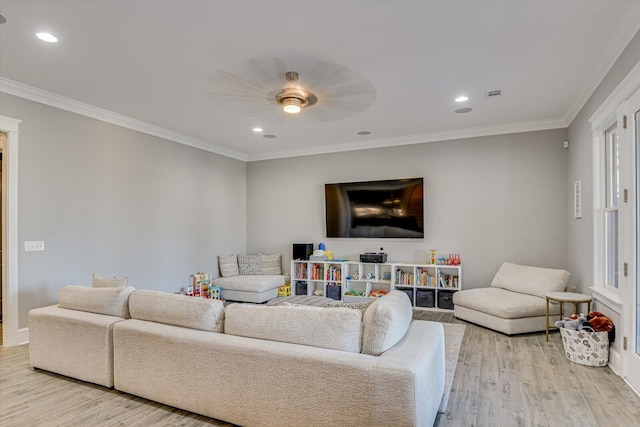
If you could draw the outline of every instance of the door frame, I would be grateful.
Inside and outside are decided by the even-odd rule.
[[[3,230],[2,237],[3,241],[2,262],[2,282],[3,346],[15,346],[28,342],[28,328],[19,329],[18,294],[18,179],[18,168],[19,128],[20,120],[0,115],[0,131],[7,134],[6,147],[3,147],[2,199],[2,224]]]
[[[639,213],[637,197],[640,191],[638,187],[639,159],[638,145],[640,141],[636,141],[636,130],[635,111],[640,110],[640,87],[619,107],[618,116],[620,123],[626,118],[627,127],[624,131],[624,155],[628,159],[620,164],[626,168],[620,176],[628,193],[628,200],[625,204],[626,216],[623,232],[633,237],[622,242],[621,253],[624,257],[620,263],[620,277],[626,284],[624,297],[623,338],[627,340],[627,350],[622,352],[624,380],[640,395],[640,355],[636,354],[637,338],[640,331],[637,331],[636,316],[640,316],[640,310],[635,306],[640,298],[638,294],[638,285],[640,264],[638,260],[638,250],[639,238],[637,217]],[[628,276],[623,275],[623,262],[628,264]]]

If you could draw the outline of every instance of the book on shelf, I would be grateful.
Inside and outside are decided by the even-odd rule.
[[[305,263],[296,263],[294,269],[295,267],[295,270],[294,277],[300,279],[306,279],[307,275],[307,264]]]
[[[439,285],[440,287],[449,288],[458,288],[459,286],[459,277],[455,275],[451,275],[442,273],[440,273],[439,280]]]
[[[313,264],[311,267],[311,280],[323,280],[323,266],[319,264]]]
[[[325,280],[328,281],[340,281],[341,279],[342,272],[340,267],[336,266],[330,266],[326,269]]]
[[[414,283],[414,277],[413,273],[402,271],[401,269],[397,269],[396,272],[395,279],[396,277],[396,284],[403,285],[413,285]]]

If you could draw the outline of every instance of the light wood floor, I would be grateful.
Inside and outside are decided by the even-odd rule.
[[[640,398],[617,376],[607,368],[589,368],[569,362],[564,355],[558,333],[553,334],[549,343],[545,342],[545,333],[510,337],[473,325],[467,324],[447,411],[439,416],[436,426],[555,426],[640,426]],[[25,426],[231,426],[229,424],[183,411],[130,395],[43,371],[34,371],[29,366],[27,345],[9,348],[0,347],[0,427]],[[463,323],[448,313],[420,311],[416,313],[416,317],[444,322]]]

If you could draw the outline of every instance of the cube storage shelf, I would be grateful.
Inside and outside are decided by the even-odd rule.
[[[353,261],[310,261],[292,260],[291,265],[291,274],[296,295],[321,295],[345,302],[360,302],[374,300],[377,290],[388,292],[395,289],[405,292],[409,297],[414,307],[453,310],[453,293],[462,289],[462,265],[444,265],[405,263],[365,263]]]

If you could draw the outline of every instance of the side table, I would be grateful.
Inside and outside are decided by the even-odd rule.
[[[560,320],[562,320],[564,315],[563,312],[563,303],[574,303],[574,314],[578,315],[578,306],[582,303],[587,303],[587,312],[590,312],[590,306],[592,299],[592,297],[588,295],[578,293],[566,292],[551,292],[546,294],[546,340],[548,343],[550,329],[558,329],[558,327],[549,324],[550,311],[549,306],[550,302],[555,302],[560,303]]]

